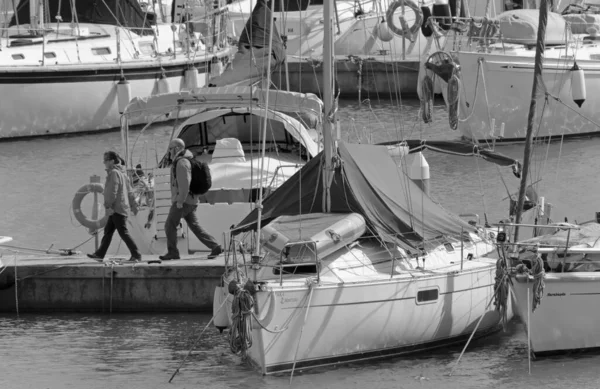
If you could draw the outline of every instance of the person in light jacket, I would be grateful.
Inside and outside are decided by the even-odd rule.
[[[130,211],[137,215],[137,207],[125,169],[122,158],[115,151],[109,151],[104,153],[103,160],[106,168],[107,174],[104,190],[104,202],[106,213],[108,216],[106,225],[104,228],[104,234],[99,247],[93,254],[87,254],[87,256],[93,259],[99,260],[103,259],[110,245],[115,230],[118,232],[121,238],[128,248],[131,254],[130,261],[140,261],[142,257],[127,228],[127,219]]]
[[[167,239],[167,254],[158,257],[162,260],[169,260],[180,259],[180,254],[177,245],[177,227],[183,217],[189,228],[201,242],[211,250],[208,259],[213,259],[223,252],[222,248],[212,235],[200,226],[197,217],[195,213],[199,202],[199,195],[193,195],[189,190],[191,179],[191,162],[186,158],[192,158],[193,154],[188,150],[185,149],[185,144],[182,139],[176,138],[169,143],[169,154],[170,158],[173,163],[171,170],[171,186],[172,204],[165,222],[165,232]]]

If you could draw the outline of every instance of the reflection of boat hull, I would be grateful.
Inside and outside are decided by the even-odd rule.
[[[532,350],[537,353],[592,348],[600,347],[600,328],[597,324],[600,320],[600,304],[598,300],[600,293],[600,275],[595,272],[578,272],[574,273],[547,273],[544,280],[545,285],[543,299],[535,311],[528,313],[532,305],[532,296],[533,278],[524,276],[517,276],[513,283],[516,301],[516,310],[530,332]]]
[[[466,121],[461,121],[459,127],[462,135],[470,139],[487,140],[494,138],[498,141],[523,141],[525,137],[533,82],[534,60],[533,56],[470,53],[460,52],[457,57],[461,67],[462,84],[465,90],[461,95],[460,118],[470,118]],[[595,124],[599,119],[600,101],[589,96],[580,109],[573,101],[571,94],[571,75],[569,70],[573,65],[572,60],[557,59],[551,54],[554,49],[549,48],[546,53],[543,76],[546,87],[550,94],[561,99],[562,104],[550,98],[545,107],[543,94],[539,97],[537,107],[537,116],[542,121],[535,124],[535,138],[551,138],[584,136],[600,132]],[[589,93],[600,89],[600,65],[598,61],[584,60],[577,60],[578,65],[585,70],[586,88]],[[480,58],[484,59],[481,66],[485,79],[484,85],[478,63]],[[500,126],[504,123],[504,138],[497,138],[500,134]],[[495,120],[495,132],[490,128],[490,117]]]
[[[182,55],[181,59],[164,61],[161,65],[154,61],[120,66],[113,64],[100,64],[93,68],[90,64],[55,67],[12,68],[4,67],[0,68],[0,94],[11,97],[3,102],[0,108],[0,138],[9,138],[96,131],[120,127],[120,115],[118,105],[117,84],[122,76],[121,69],[131,88],[131,98],[147,96],[159,93],[159,80],[164,70],[169,90],[176,91],[187,88],[189,84],[184,75],[190,61]],[[204,86],[210,70],[210,61],[204,59],[194,61],[194,66],[198,69],[197,86]],[[140,117],[132,124],[148,122],[150,117]]]
[[[279,288],[275,286],[257,293],[258,316],[264,326],[271,330],[288,329],[279,333],[271,333],[263,330],[256,322],[253,326],[253,343],[249,353],[251,360],[260,367],[264,374],[291,370],[294,363],[296,369],[334,364],[340,362],[358,361],[404,354],[460,342],[470,335],[482,315],[483,319],[479,325],[477,335],[483,335],[499,327],[499,314],[495,311],[486,312],[486,306],[492,296],[495,270],[495,265],[485,266],[451,276],[434,276],[416,280],[407,275],[406,279],[383,280],[378,283],[349,283],[341,287],[337,285],[314,285],[306,322],[303,326],[310,290],[304,285],[293,288]],[[417,302],[420,291],[438,289],[439,299],[422,303]]]

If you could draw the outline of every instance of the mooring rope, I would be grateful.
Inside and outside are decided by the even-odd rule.
[[[254,304],[254,300],[250,292],[243,288],[238,288],[235,293],[232,304],[232,323],[229,337],[230,349],[234,354],[245,353],[252,345],[252,328],[251,315]]]

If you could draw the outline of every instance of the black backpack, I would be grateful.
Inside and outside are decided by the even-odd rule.
[[[202,195],[209,191],[212,185],[212,180],[211,175],[210,168],[207,163],[199,161],[194,158],[186,157],[177,158],[173,165],[173,174],[176,181],[176,168],[177,164],[181,158],[186,158],[190,162],[191,166],[191,180],[190,184],[189,191],[192,195]]]

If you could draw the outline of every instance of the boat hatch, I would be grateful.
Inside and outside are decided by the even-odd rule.
[[[431,289],[427,289],[418,291],[416,298],[416,302],[418,305],[425,304],[433,303],[437,301],[439,295],[439,291],[436,287]]]
[[[446,247],[447,252],[453,252],[455,251],[453,246],[452,243],[448,242],[444,243],[444,245],[445,249]]]
[[[280,255],[280,261],[273,269],[273,274],[282,276],[285,274],[318,274],[319,270],[319,261],[317,253],[317,246],[316,242],[311,240],[306,241],[302,241],[290,242],[285,245]]]
[[[92,48],[92,53],[95,55],[107,55],[111,54],[111,51],[109,47],[94,47],[96,48]]]
[[[152,42],[140,42],[139,45],[140,50],[143,54],[148,55],[150,55],[154,53],[154,47]]]

